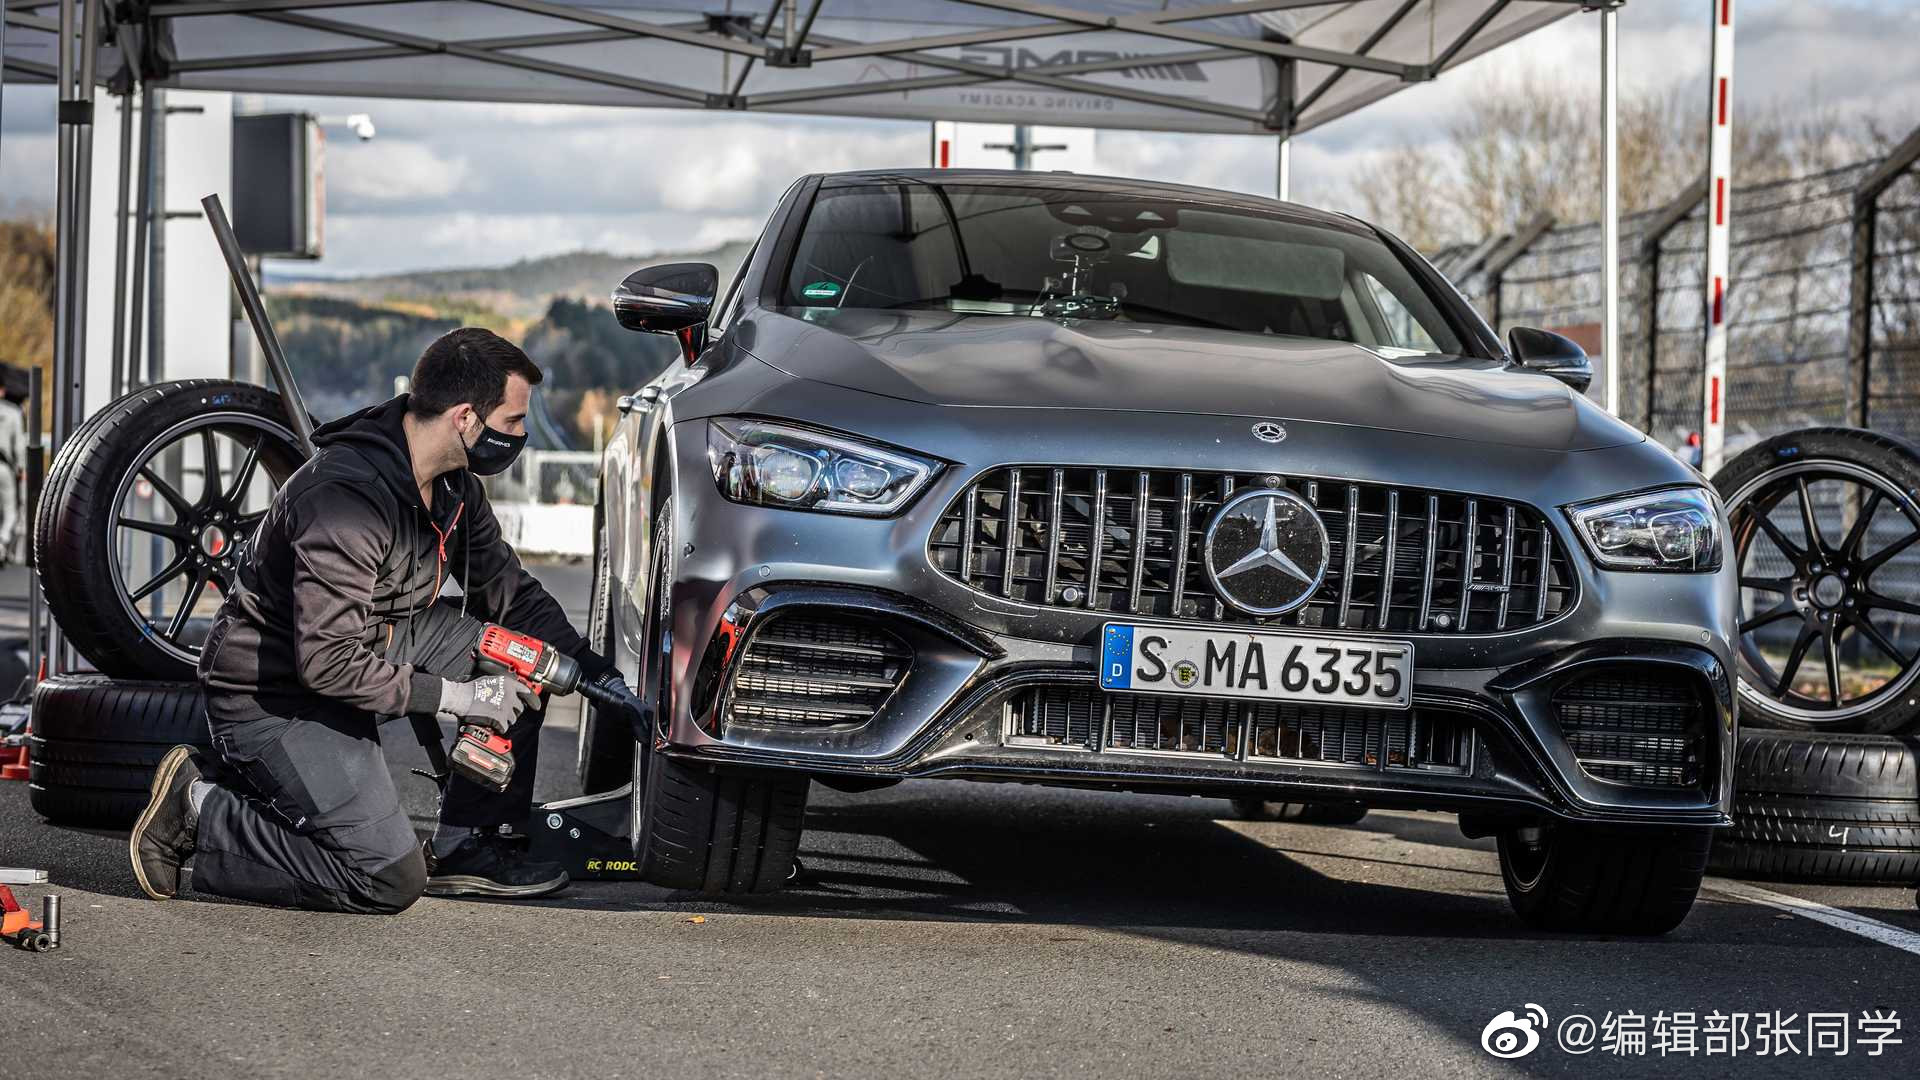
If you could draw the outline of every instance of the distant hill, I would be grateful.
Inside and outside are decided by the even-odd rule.
[[[506,266],[397,273],[343,279],[267,278],[266,301],[295,374],[315,414],[330,418],[391,396],[395,377],[406,375],[425,346],[441,334],[463,325],[486,326],[521,344],[549,376],[538,390],[564,441],[581,450],[592,447],[596,427],[608,431],[615,419],[613,400],[648,381],[679,355],[676,343],[669,337],[631,333],[617,326],[607,302],[613,287],[633,269],[666,262],[710,262],[719,270],[723,291],[751,246],[743,241],[705,251],[640,257],[581,252],[520,261]],[[535,446],[553,442],[536,434]]]
[[[510,320],[538,319],[556,297],[570,297],[605,304],[614,286],[629,273],[645,265],[684,261],[713,263],[720,272],[722,284],[729,282],[751,245],[745,240],[702,251],[636,256],[586,251],[522,260],[504,266],[418,271],[336,279],[300,278],[268,279],[268,289],[283,295],[351,299],[365,303],[419,305],[437,312],[498,315]]]

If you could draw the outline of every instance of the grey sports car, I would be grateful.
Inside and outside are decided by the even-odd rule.
[[[1729,664],[1736,589],[1720,504],[1698,473],[1582,397],[1591,369],[1577,345],[1542,330],[1514,329],[1507,344],[1408,246],[1362,221],[1271,200],[1179,186],[1068,175],[940,170],[807,176],[788,190],[724,297],[712,266],[676,263],[633,273],[612,296],[623,326],[677,336],[685,359],[632,395],[602,463],[593,630],[656,708],[651,730],[590,716],[582,731],[581,770],[590,791],[632,783],[636,858],[643,877],[670,886],[737,893],[778,888],[793,864],[810,782],[856,791],[925,776],[1231,797],[1244,806],[1397,807],[1455,812],[1468,836],[1495,836],[1512,906],[1532,926],[1657,934],[1679,923],[1695,899],[1713,826],[1726,825],[1735,716]]]

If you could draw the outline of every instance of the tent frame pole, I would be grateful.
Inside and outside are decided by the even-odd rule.
[[[140,112],[138,188],[132,220],[133,230],[132,272],[125,384],[115,391],[124,392],[144,383],[143,334],[146,327],[148,258],[153,239],[153,154],[154,150],[156,93],[148,81],[141,80],[138,108]]]
[[[1602,199],[1601,230],[1602,316],[1601,351],[1604,373],[1602,405],[1609,413],[1620,415],[1620,371],[1624,362],[1619,343],[1620,300],[1619,263],[1620,195],[1619,191],[1618,58],[1618,3],[1609,3],[1600,9],[1600,64],[1602,131]]]
[[[127,359],[126,351],[129,301],[127,277],[129,250],[129,205],[131,201],[134,97],[133,87],[128,85],[124,94],[119,95],[118,166],[117,205],[115,226],[114,315],[112,364],[108,394],[109,400],[115,399],[123,392]]]

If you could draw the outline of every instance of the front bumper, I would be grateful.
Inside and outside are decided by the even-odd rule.
[[[935,572],[927,556],[927,530],[974,471],[950,469],[899,519],[869,520],[750,507],[728,502],[712,491],[694,422],[674,431],[684,498],[678,499],[669,672],[673,695],[657,745],[665,753],[717,763],[798,770],[872,782],[938,776],[1304,801],[1358,799],[1371,805],[1446,810],[1492,819],[1553,817],[1598,822],[1707,825],[1728,823],[1735,716],[1728,648],[1733,592],[1730,576],[1603,573],[1576,554],[1581,600],[1563,617],[1526,631],[1497,635],[1415,636],[1417,666],[1412,713],[1355,736],[1361,750],[1325,760],[1330,734],[1317,740],[1316,754],[1263,752],[1262,730],[1250,714],[1188,749],[1130,747],[1111,733],[1110,701],[1097,686],[1097,642],[1105,621],[1143,621],[1066,609],[1037,609],[984,597]],[[730,702],[757,630],[809,614],[849,616],[881,628],[911,654],[904,676],[869,719],[843,724],[782,724],[740,714]],[[1685,783],[1634,783],[1606,774],[1576,747],[1556,696],[1583,677],[1662,672],[1696,689],[1699,711],[1691,733],[1696,764]],[[1037,694],[1090,705],[1080,736],[1063,740],[1024,738],[1016,719]],[[1456,742],[1452,753],[1415,755],[1414,739],[1445,730]],[[1281,742],[1292,732],[1300,750],[1299,726],[1281,718]],[[1316,630],[1320,636],[1368,636]]]

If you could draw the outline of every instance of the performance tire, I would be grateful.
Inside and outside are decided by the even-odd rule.
[[[797,856],[809,787],[808,777],[771,770],[728,769],[681,761],[655,751],[652,735],[633,741],[633,803],[635,856],[642,878],[656,885],[714,895],[777,892],[788,880]],[[651,574],[643,693],[659,723],[672,715],[670,591],[666,586],[673,572],[672,499],[668,497],[656,513]]]
[[[1498,838],[1500,867],[1511,906],[1524,922],[1535,929],[1588,934],[1662,935],[1680,924],[1692,908],[1703,878],[1712,837],[1710,828],[1608,830],[1553,824],[1534,829],[1507,829]]]
[[[1743,730],[1737,754],[1734,826],[1716,837],[1710,866],[1715,873],[1733,877],[1802,882],[1912,884],[1920,880],[1920,738]]]
[[[577,773],[583,794],[594,794],[613,790],[629,782],[634,775],[633,734],[630,721],[624,716],[603,716],[599,708],[589,703],[583,707],[580,721]],[[601,507],[595,507],[594,568],[587,633],[588,647],[603,656],[615,657],[611,608],[612,582]]]
[[[142,388],[106,406],[70,437],[51,467],[34,522],[35,552],[43,596],[69,642],[102,673],[124,679],[193,680],[204,619],[193,617],[198,597],[221,594],[233,575],[244,539],[265,512],[265,497],[305,460],[278,395],[259,386],[225,380],[185,380]],[[200,460],[224,439],[235,444],[231,455],[214,450],[213,461],[228,460],[209,485],[203,469],[193,473],[201,490],[189,501],[186,486],[137,478],[153,486],[152,503],[165,505],[168,520],[140,520],[136,529],[122,510],[135,474],[174,446],[193,442]],[[133,596],[146,586],[129,582],[120,560],[121,537],[129,528],[168,546],[158,596],[172,614],[153,622],[137,611],[144,599]],[[178,584],[178,601],[166,588]]]
[[[197,683],[123,681],[104,677],[67,675],[43,679],[34,691],[29,739],[29,801],[34,810],[49,821],[64,824],[113,827],[130,825],[146,805],[154,769],[172,746],[185,744],[211,750],[204,701]]]

